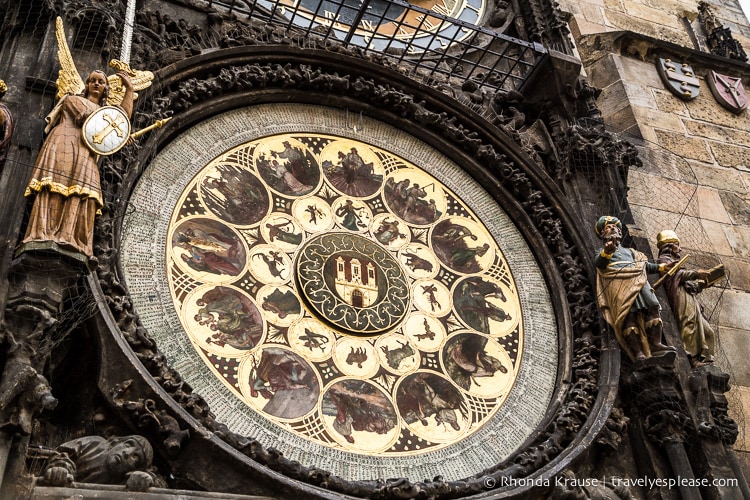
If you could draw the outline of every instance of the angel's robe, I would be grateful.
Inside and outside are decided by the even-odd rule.
[[[47,117],[49,133],[38,155],[32,175],[25,192],[25,196],[36,195],[23,243],[25,249],[48,248],[71,251],[89,257],[93,257],[93,231],[95,215],[103,206],[97,157],[83,142],[81,128],[86,118],[100,106],[84,97],[76,95],[65,95]]]

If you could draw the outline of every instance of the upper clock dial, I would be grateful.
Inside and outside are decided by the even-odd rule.
[[[442,49],[469,36],[472,32],[461,23],[472,26],[478,25],[485,11],[486,0],[420,0],[412,3],[378,0],[282,0],[283,13],[290,16],[295,24],[304,27],[316,27],[321,30],[331,29],[341,39],[349,38],[353,44],[381,50],[403,49],[415,53],[420,51]],[[460,21],[454,22],[447,21],[445,17]]]

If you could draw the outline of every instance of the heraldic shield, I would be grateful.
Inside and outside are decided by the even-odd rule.
[[[694,99],[698,96],[700,88],[700,83],[693,70],[690,65],[676,62],[669,59],[659,58],[657,61],[657,67],[659,74],[667,88],[677,96],[684,100],[688,101]]]
[[[742,113],[748,107],[748,97],[740,78],[720,74],[712,70],[709,74],[707,80],[712,93],[718,103],[730,111],[736,114]]]
[[[127,142],[130,135],[131,126],[128,118],[126,114],[121,108],[113,106],[104,106],[93,112],[86,120],[82,128],[82,134],[84,142],[91,151],[99,155],[105,156],[113,154],[122,148]]]

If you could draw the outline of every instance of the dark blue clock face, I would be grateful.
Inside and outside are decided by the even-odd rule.
[[[485,12],[486,0],[416,0],[412,2],[381,0],[281,0],[278,4],[264,0],[258,1],[279,12],[300,28],[328,33],[351,44],[376,51],[403,51],[408,54],[415,54],[427,51],[442,50],[455,43],[465,40],[475,32],[471,28],[480,24]]]
[[[405,6],[400,5],[384,0],[370,0],[369,2],[361,0],[347,0],[337,1],[323,0],[322,2],[318,0],[301,0],[298,5],[317,16],[330,17],[332,12],[338,22],[344,25],[350,26],[357,20],[361,9],[365,9],[364,14],[360,17],[360,21],[371,22],[377,24],[384,22],[393,22],[402,17],[406,9]]]

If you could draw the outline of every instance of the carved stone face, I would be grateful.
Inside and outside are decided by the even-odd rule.
[[[680,252],[680,243],[678,242],[673,242],[671,246],[671,252],[673,256],[679,256]]]
[[[614,238],[618,240],[622,240],[622,234],[621,230],[617,225],[613,224],[607,224],[603,229],[600,237],[604,240],[610,240]]]
[[[89,76],[86,82],[86,86],[88,91],[88,95],[93,98],[97,101],[100,99],[107,87],[108,83],[106,76],[104,73],[97,71],[93,71]]]
[[[123,477],[126,473],[134,471],[144,467],[146,460],[141,447],[134,439],[128,439],[114,445],[108,452],[105,459],[107,470],[114,475]]]

